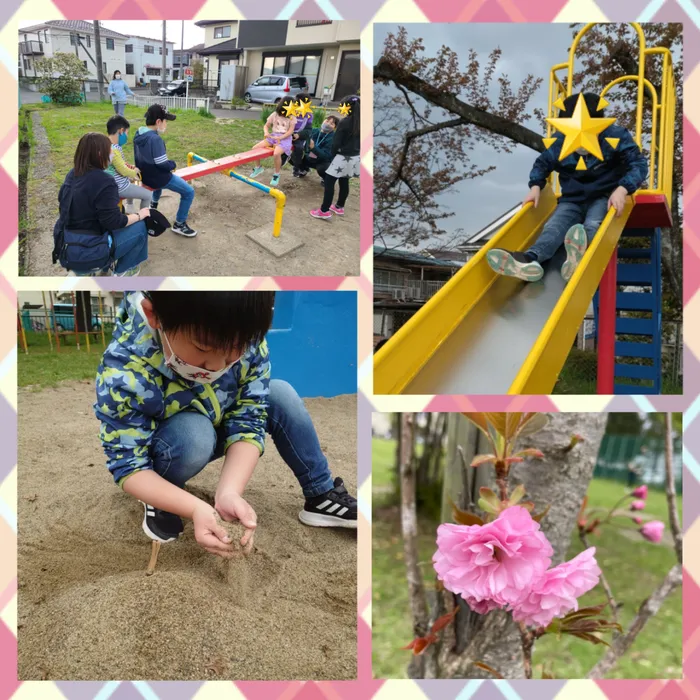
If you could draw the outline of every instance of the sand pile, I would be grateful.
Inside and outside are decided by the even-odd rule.
[[[270,443],[245,495],[259,516],[252,554],[225,562],[197,546],[190,521],[179,541],[162,546],[154,576],[144,576],[152,547],[140,527],[142,511],[138,503],[115,487],[105,469],[96,433],[97,423],[91,413],[92,385],[75,384],[36,393],[21,391],[19,406],[19,675],[21,679],[344,679],[356,677],[356,538],[352,531],[307,528],[297,521],[297,511],[304,505],[297,482]],[[341,475],[354,493],[356,486],[355,429],[355,396],[307,402],[335,475]],[[191,483],[198,495],[213,495],[220,466],[213,463]],[[56,422],[56,406],[62,407]]]

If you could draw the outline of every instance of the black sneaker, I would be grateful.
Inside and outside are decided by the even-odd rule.
[[[297,178],[301,177],[300,171],[296,169],[294,169],[293,172],[293,177]]]
[[[158,209],[158,202],[151,202],[150,207],[148,208],[153,209]]]
[[[357,500],[348,493],[341,478],[337,477],[334,482],[334,488],[327,492],[315,497],[307,498],[303,509],[299,514],[299,519],[306,525],[318,527],[337,527],[357,529]]]
[[[193,237],[197,235],[197,231],[189,227],[186,222],[176,222],[171,227],[173,232],[183,236],[189,237]]]
[[[176,515],[153,507],[147,504],[143,503],[145,510],[142,528],[147,536],[152,539],[164,543],[176,540],[184,528],[182,519]]]
[[[309,171],[307,170],[299,170],[298,173],[298,177],[302,178],[306,176],[307,175]]]

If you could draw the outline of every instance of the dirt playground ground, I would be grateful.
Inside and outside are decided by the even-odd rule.
[[[197,546],[189,520],[179,541],[163,545],[154,576],[145,577],[151,546],[141,529],[142,507],[114,484],[105,467],[92,408],[93,382],[70,382],[58,388],[39,391],[19,389],[19,594],[18,617],[20,679],[182,680],[349,679],[356,678],[356,537],[354,531],[304,527],[296,517],[304,502],[296,480],[277,453],[271,440],[245,494],[259,516],[254,554],[229,566]],[[356,395],[306,401],[334,474],[342,476],[351,492],[356,493]],[[196,494],[213,496],[221,463],[210,465],[188,485]]]
[[[291,166],[284,166],[279,187],[287,196],[281,236],[287,232],[303,242],[303,246],[281,257],[276,257],[246,236],[247,232],[267,226],[271,238],[276,201],[265,193],[222,174],[214,174],[191,181],[196,191],[188,223],[199,232],[196,238],[189,239],[167,231],[157,238],[149,238],[149,258],[141,267],[141,276],[358,276],[360,272],[360,231],[359,180],[352,181],[344,217],[335,216],[330,221],[313,219],[308,212],[321,206],[324,188],[314,170],[302,179],[293,178]],[[66,271],[57,264],[52,265],[53,229],[57,216],[58,187],[49,164],[50,145],[38,113],[32,113],[36,145],[28,182],[32,228],[28,231],[24,274],[31,276],[66,276]],[[180,196],[165,190],[159,208],[173,224]],[[270,161],[265,161],[266,170],[257,180],[267,186],[273,173]],[[253,170],[253,165],[240,167],[241,174],[248,175]]]

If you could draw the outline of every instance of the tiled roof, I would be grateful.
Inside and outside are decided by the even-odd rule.
[[[147,37],[131,34],[127,38],[133,38],[140,39],[153,42],[158,44],[162,44],[162,38],[155,39],[151,37]],[[166,44],[174,45],[175,42],[166,40]]]
[[[212,55],[237,52],[242,52],[242,49],[238,49],[237,44],[237,38],[234,38],[199,50],[200,55]]]
[[[32,32],[46,28],[55,28],[84,33],[92,34],[94,30],[93,24],[84,20],[50,20],[45,22],[19,29],[19,33],[28,32]],[[126,35],[114,31],[106,28],[100,25],[100,32],[101,36],[127,39]]]
[[[387,250],[380,246],[373,246],[373,253],[375,258],[379,257],[403,261],[405,263],[410,263],[427,266],[444,267],[458,269],[462,267],[462,263],[451,261],[442,260],[399,249],[395,249]]]

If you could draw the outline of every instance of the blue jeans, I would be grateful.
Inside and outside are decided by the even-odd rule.
[[[125,104],[124,102],[114,102],[113,105],[115,114],[119,115],[124,116],[124,112]]]
[[[281,380],[271,380],[267,424],[266,430],[271,436],[278,451],[287,465],[292,469],[306,497],[316,496],[333,489],[333,482],[327,460],[321,449],[313,423],[301,399],[291,385]],[[183,411],[161,422],[154,434],[150,451],[155,471],[165,479],[181,488],[210,462],[223,456],[224,434],[216,430],[208,417],[196,411]]]
[[[607,213],[608,209],[607,204],[609,197],[605,196],[582,202],[559,202],[553,214],[545,224],[539,237],[527,252],[535,254],[538,262],[542,263],[552,258],[563,244],[567,232],[574,224],[583,224],[589,245]]]
[[[180,204],[176,216],[176,222],[182,223],[186,221],[188,216],[191,205],[194,198],[195,192],[194,188],[177,175],[172,174],[169,182],[163,189],[167,189],[181,195]],[[153,191],[152,203],[157,205],[162,193],[162,188]]]
[[[140,221],[131,225],[111,233],[115,242],[115,272],[120,273],[124,272],[136,266],[148,258],[148,235],[145,221]]]

